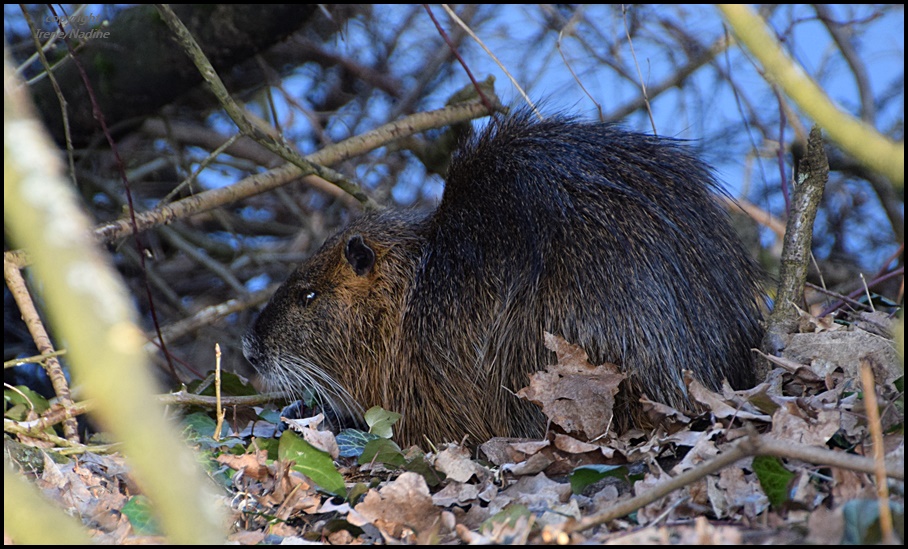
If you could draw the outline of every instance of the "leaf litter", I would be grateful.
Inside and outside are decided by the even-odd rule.
[[[491,439],[475,449],[452,443],[424,452],[418,448],[401,449],[389,439],[396,416],[380,411],[382,436],[358,431],[341,433],[343,452],[339,452],[334,432],[319,429],[320,417],[295,425],[278,439],[249,437],[250,428],[238,428],[232,445],[198,434],[196,441],[209,459],[211,474],[234,495],[225,499],[233,514],[231,541],[242,544],[305,541],[338,544],[389,543],[810,543],[878,542],[879,499],[872,474],[786,456],[748,456],[669,492],[665,496],[595,526],[577,527],[585,521],[715,460],[736,442],[751,436],[818,448],[827,452],[873,455],[857,368],[864,362],[874,371],[887,463],[903,472],[903,368],[891,341],[875,332],[812,323],[812,333],[795,334],[782,356],[774,359],[778,367],[758,386],[745,391],[713,391],[687,378],[689,394],[705,411],[697,414],[641,398],[655,429],[631,431],[616,437],[611,427],[614,398],[624,377],[614,365],[590,365],[583,350],[547,333],[546,344],[557,353],[558,363],[534,376],[519,395],[540,405],[553,427],[544,440]],[[81,517],[101,543],[160,540],[152,516],[123,511],[138,492],[120,455],[88,455],[60,464],[44,456],[36,482],[46,495]],[[890,507],[902,526],[904,482],[891,480]],[[325,456],[319,465],[312,465],[311,455]]]

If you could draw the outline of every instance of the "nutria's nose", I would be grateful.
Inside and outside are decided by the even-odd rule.
[[[243,353],[245,357],[253,366],[256,370],[260,370],[260,365],[262,362],[263,354],[259,340],[259,339],[255,332],[255,323],[242,337],[242,343]]]

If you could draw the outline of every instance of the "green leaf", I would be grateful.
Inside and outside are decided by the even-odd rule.
[[[481,534],[488,535],[494,531],[499,524],[505,524],[509,527],[514,527],[521,517],[528,518],[532,513],[528,508],[520,504],[512,504],[507,506],[502,510],[483,522],[479,529]]]
[[[753,459],[753,468],[760,482],[762,489],[767,496],[773,508],[777,508],[789,500],[789,487],[791,482],[795,475],[784,467],[779,458],[768,456],[758,456]]]
[[[570,475],[569,480],[574,494],[581,494],[586,487],[607,477],[626,478],[628,472],[625,466],[619,465],[583,465],[574,469]]]
[[[339,455],[342,457],[357,457],[361,456],[368,442],[381,438],[374,434],[355,429],[345,429],[336,436],[336,441],[339,448]]]
[[[359,497],[367,493],[370,487],[361,482],[356,482],[350,489],[348,495],[348,501],[352,504],[357,501]]]
[[[5,417],[19,421],[25,420],[29,411],[32,410],[39,415],[46,411],[50,407],[46,398],[25,386],[16,386],[17,390],[7,389],[4,390],[4,395],[6,406]]]
[[[153,511],[150,500],[145,495],[138,495],[129,499],[125,505],[121,509],[122,514],[126,516],[136,534],[144,536],[161,536],[162,532]]]
[[[184,436],[190,441],[196,444],[201,448],[210,450],[228,448],[241,449],[233,453],[239,454],[244,452],[245,441],[236,437],[228,437],[229,429],[229,424],[226,422],[222,424],[220,439],[216,440],[213,437],[217,422],[206,413],[198,412],[187,415],[183,418],[182,423],[184,430]]]
[[[191,441],[200,437],[213,438],[216,425],[216,421],[205,413],[193,413],[186,416],[182,419],[182,424],[185,430],[189,431],[194,436],[190,436]],[[226,435],[226,422],[222,430],[222,436]]]
[[[407,471],[414,472],[421,475],[424,479],[429,487],[432,488],[439,486],[446,477],[446,475],[433,468],[423,451],[417,447],[414,446],[407,449],[405,456],[406,462],[402,469]]]
[[[385,410],[377,405],[367,410],[364,416],[365,421],[370,427],[369,432],[383,438],[390,439],[393,435],[392,426],[401,418],[401,414]]]
[[[293,469],[305,475],[323,490],[334,495],[343,496],[347,495],[343,476],[337,470],[330,455],[315,448],[307,442],[290,431],[285,431],[280,438],[279,453],[280,459],[294,462]]]
[[[360,465],[377,462],[394,467],[401,467],[406,463],[406,459],[401,450],[393,441],[383,438],[378,438],[366,444],[363,452],[358,461]]]
[[[321,530],[321,534],[325,535],[337,532],[343,530],[349,531],[354,539],[363,534],[364,530],[358,526],[352,524],[346,520],[342,519],[333,519],[327,521]]]
[[[265,450],[267,453],[267,459],[271,460],[275,460],[279,458],[280,453],[279,449],[280,439],[272,438],[262,438],[256,437],[254,440],[254,447],[259,450]],[[252,450],[253,444],[250,444],[250,451]]]
[[[282,410],[276,410],[268,408],[264,408],[258,413],[258,417],[267,422],[277,425],[281,423],[281,415]]]

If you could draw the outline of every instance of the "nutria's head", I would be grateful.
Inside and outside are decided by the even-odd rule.
[[[296,269],[277,291],[243,338],[244,354],[271,388],[294,392],[299,399],[307,388],[319,395],[324,403],[345,416],[361,412],[361,406],[371,402],[369,391],[382,384],[382,376],[387,376],[387,364],[394,353],[403,307],[422,248],[423,240],[420,234],[423,216],[405,212],[380,212],[365,215],[328,240],[317,253]]]

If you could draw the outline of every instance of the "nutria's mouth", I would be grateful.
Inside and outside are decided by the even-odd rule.
[[[354,398],[350,392],[320,367],[309,360],[297,356],[282,355],[278,358],[271,358],[259,364],[254,364],[262,379],[270,389],[287,393],[290,398],[303,401],[306,405],[315,410],[324,410],[327,416],[333,416],[339,418],[353,418],[357,420],[363,416],[363,405]]]

